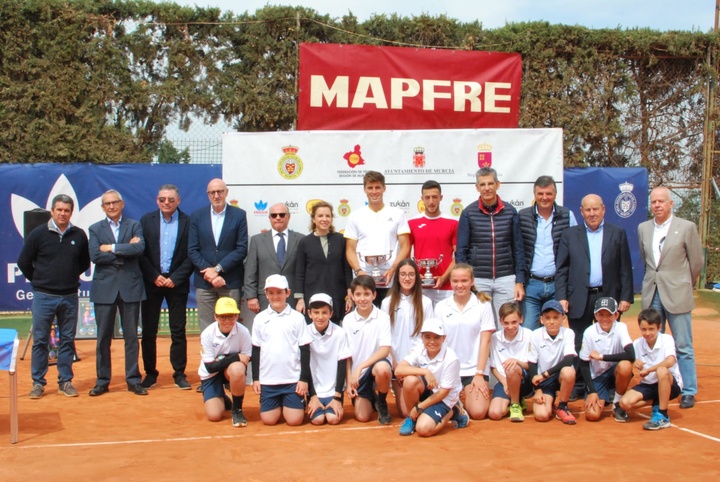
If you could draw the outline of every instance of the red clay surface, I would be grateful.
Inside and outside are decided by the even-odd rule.
[[[9,444],[9,407],[7,374],[0,374],[0,480],[127,480],[187,480],[239,478],[245,480],[406,480],[411,477],[426,480],[629,480],[718,480],[720,442],[720,321],[716,313],[694,319],[699,386],[696,408],[680,411],[676,401],[669,406],[673,427],[656,433],[641,430],[646,419],[633,412],[629,424],[615,423],[610,416],[597,423],[587,423],[581,415],[582,401],[569,404],[579,419],[576,426],[565,426],[557,420],[541,424],[526,414],[525,423],[474,421],[462,431],[449,427],[431,439],[398,436],[399,419],[391,396],[392,427],[380,427],[375,421],[365,424],[354,421],[350,404],[346,402],[345,420],[338,426],[265,427],[259,420],[258,397],[248,390],[244,407],[250,425],[241,429],[232,427],[229,418],[214,424],[205,419],[201,393],[180,390],[173,385],[168,357],[169,339],[159,340],[159,384],[144,398],[128,392],[123,377],[122,340],[115,340],[112,347],[114,375],[110,393],[92,399],[87,394],[95,379],[95,340],[78,340],[77,347],[81,361],[74,364],[76,386],[81,393],[77,399],[57,394],[56,369],[51,366],[44,398],[32,401],[26,397],[31,387],[29,356],[18,364],[20,443]],[[190,340],[188,377],[195,388],[198,384],[199,342],[195,335]],[[628,318],[632,338],[638,336],[636,323]],[[638,413],[648,415],[647,407]]]

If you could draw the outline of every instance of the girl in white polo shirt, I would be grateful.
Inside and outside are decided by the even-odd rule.
[[[422,293],[422,283],[417,266],[412,259],[406,258],[400,262],[393,276],[393,283],[386,298],[382,301],[381,309],[389,315],[392,332],[392,345],[391,352],[393,369],[407,356],[414,347],[421,344],[420,331],[424,320],[433,317],[433,310],[432,301]],[[398,406],[403,417],[407,417],[402,400],[402,377],[392,380],[393,390],[396,395]]]
[[[447,337],[447,345],[454,350],[460,361],[460,373],[464,391],[464,406],[472,419],[482,419],[487,415],[490,399],[490,390],[488,385],[490,344],[492,332],[496,331],[491,299],[486,293],[477,293],[474,284],[473,269],[469,264],[459,263],[450,272],[450,281],[453,292],[453,296],[439,302],[435,307],[435,316],[443,321]]]

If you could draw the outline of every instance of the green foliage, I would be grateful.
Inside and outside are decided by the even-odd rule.
[[[157,162],[161,164],[186,164],[190,162],[190,155],[189,148],[187,147],[181,151],[176,148],[170,140],[163,140],[160,144],[157,155]]]
[[[601,30],[536,22],[510,24],[495,30],[483,30],[481,21],[463,23],[449,17],[377,15],[361,23],[350,13],[338,20],[304,7],[273,6],[238,14],[213,8],[192,8],[140,0],[3,0],[0,4],[0,162],[150,162],[154,159],[180,159],[163,140],[170,124],[186,130],[195,119],[212,124],[222,119],[241,131],[290,130],[296,125],[296,90],[300,42],[352,43],[516,52],[523,56],[523,72],[520,127],[563,127],[567,166],[643,166],[649,168],[651,183],[695,180],[702,154],[705,89],[713,70],[707,61],[707,53],[718,44],[716,36],[694,32],[659,32],[645,29]]]

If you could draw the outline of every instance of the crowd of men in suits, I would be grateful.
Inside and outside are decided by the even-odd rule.
[[[32,372],[33,386],[29,398],[40,399],[46,387],[48,337],[53,320],[57,319],[60,337],[58,364],[59,391],[70,397],[79,395],[72,383],[75,325],[77,321],[79,276],[95,263],[90,299],[94,304],[97,323],[97,380],[89,395],[98,396],[108,392],[111,379],[110,347],[116,316],[119,311],[125,350],[125,378],[129,392],[144,396],[158,381],[156,342],[162,303],[167,302],[171,337],[170,358],[175,386],[186,391],[191,388],[185,373],[187,364],[186,311],[192,273],[201,331],[212,322],[215,304],[220,297],[245,298],[250,310],[257,313],[268,308],[268,301],[261,288],[268,275],[280,274],[295,282],[295,251],[303,235],[288,229],[291,214],[285,204],[274,204],[269,211],[271,229],[248,239],[246,212],[227,203],[228,188],[220,178],[211,180],[206,190],[210,203],[189,215],[179,209],[180,193],[176,185],[161,185],[156,199],[157,207],[138,222],[123,216],[124,203],[119,192],[111,189],[102,195],[102,209],[107,217],[89,227],[89,236],[69,222],[75,205],[70,197],[61,194],[52,200],[51,219],[28,234],[17,264],[34,288]],[[467,206],[459,218],[456,244],[450,247],[456,259],[474,266],[476,287],[493,295],[497,306],[508,300],[524,301],[525,326],[536,327],[540,306],[549,299],[557,299],[568,314],[570,327],[579,334],[592,323],[594,302],[602,296],[617,299],[620,313],[628,310],[633,300],[632,271],[629,245],[624,229],[606,222],[604,200],[592,193],[583,198],[580,208],[583,223],[578,224],[572,212],[554,202],[558,190],[553,179],[543,175],[534,183],[534,205],[518,212],[496,194],[501,184],[494,169],[482,168],[475,177],[479,200]],[[661,185],[651,191],[650,202],[653,218],[637,227],[645,272],[642,289],[642,306],[657,308],[669,324],[677,346],[679,365],[684,383],[681,408],[693,407],[697,388],[692,336],[693,288],[704,262],[697,228],[692,222],[673,216],[671,192]],[[364,185],[369,201],[381,205],[385,179],[381,174]],[[140,377],[137,323],[142,312],[142,355],[145,378]],[[356,275],[364,270],[358,259],[347,258]],[[380,184],[381,193],[368,192],[369,186]],[[362,240],[354,239],[347,244],[356,246]]]

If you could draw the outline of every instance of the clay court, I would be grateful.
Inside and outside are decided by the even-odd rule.
[[[415,476],[422,480],[622,480],[718,480],[720,444],[720,319],[716,305],[707,304],[695,311],[694,324],[699,390],[696,407],[680,411],[676,400],[669,407],[673,427],[656,433],[641,430],[650,408],[631,413],[630,423],[620,424],[607,417],[598,423],[584,422],[581,401],[569,404],[579,419],[576,426],[565,426],[556,420],[543,424],[526,415],[525,423],[474,421],[463,431],[449,427],[431,439],[398,436],[400,421],[390,396],[393,425],[388,427],[372,422],[365,424],[354,421],[350,404],[346,402],[345,420],[338,426],[317,428],[307,423],[301,427],[263,426],[259,420],[258,397],[248,390],[244,406],[249,425],[241,429],[232,427],[229,418],[214,424],[205,419],[201,393],[179,390],[173,385],[168,357],[169,338],[161,338],[158,349],[160,380],[146,398],[128,393],[122,374],[122,340],[113,341],[113,381],[108,394],[93,399],[86,395],[95,382],[95,340],[77,340],[77,350],[81,360],[74,365],[76,386],[82,395],[76,399],[57,394],[56,369],[51,366],[44,398],[32,401],[26,397],[31,387],[29,356],[18,362],[19,414],[19,443],[10,445],[7,373],[0,373],[0,480],[124,480],[196,480],[240,478],[244,480],[405,480]],[[190,337],[188,377],[194,388],[198,383],[199,343],[197,334]],[[628,315],[627,320],[633,338],[638,337],[637,323]]]

